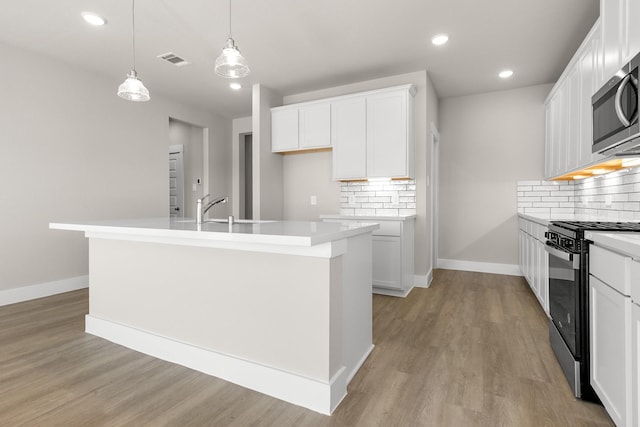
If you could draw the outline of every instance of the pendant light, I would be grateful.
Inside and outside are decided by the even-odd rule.
[[[221,55],[215,60],[215,73],[222,77],[231,78],[241,78],[247,76],[250,71],[248,67],[247,62],[241,54],[234,41],[231,34],[231,0],[229,0],[229,35]]]
[[[133,36],[132,41],[133,61],[133,67],[126,79],[118,88],[118,96],[127,100],[134,101],[146,101],[150,100],[149,90],[143,85],[142,81],[138,78],[135,65],[135,0],[132,0],[132,20]]]

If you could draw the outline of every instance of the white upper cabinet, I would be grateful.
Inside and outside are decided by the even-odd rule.
[[[553,88],[546,102],[545,123],[545,177],[554,178],[582,168],[603,158],[600,154],[592,154],[592,108],[591,97],[601,85],[598,81],[604,73],[602,66],[603,60],[600,25],[598,20],[576,53],[560,79]]]
[[[272,129],[272,152],[284,152],[305,150],[329,147],[333,149],[333,175],[335,180],[348,180],[374,178],[414,178],[413,99],[416,90],[411,84],[310,102],[271,108]]]
[[[603,79],[608,80],[622,65],[624,45],[623,40],[625,8],[626,0],[604,0],[600,2],[600,9],[601,29],[603,48],[601,53],[603,60]]]
[[[271,133],[272,151],[276,152],[281,151],[286,151],[297,150],[299,145],[298,140],[299,136],[298,119],[298,108],[282,109],[272,109],[271,114]]]
[[[597,81],[599,87],[613,75],[624,64],[640,52],[640,28],[638,24],[640,17],[640,0],[600,0],[600,11],[602,44],[600,64],[602,74]]]
[[[408,90],[403,90],[369,96],[366,100],[367,124],[367,177],[371,178],[386,177],[409,177],[413,176],[412,163],[413,140],[410,136],[412,128],[409,118],[413,116],[409,100],[410,94]]]
[[[330,147],[331,143],[331,103],[322,103],[299,107],[299,149]]]
[[[271,109],[272,139],[272,152],[284,152],[331,147],[331,122],[330,103],[325,102],[279,107]]]
[[[333,159],[333,174],[335,180],[364,179],[367,173],[367,166],[366,131],[367,127],[366,118],[366,97],[353,97],[337,101],[332,103],[332,121]]]

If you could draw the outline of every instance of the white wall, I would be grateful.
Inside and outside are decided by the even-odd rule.
[[[0,56],[12,59],[1,66],[2,79],[4,83],[0,105],[0,140],[3,163],[0,176],[3,187],[0,214],[0,291],[87,275],[87,245],[82,234],[47,229],[50,221],[62,222],[71,220],[168,216],[168,173],[169,117],[208,128],[211,174],[211,186],[231,191],[230,171],[231,153],[229,146],[231,123],[206,112],[165,100],[150,87],[152,99],[146,103],[129,102],[116,97],[116,89],[121,82],[58,62],[23,50],[0,44]]]
[[[544,101],[552,85],[540,85],[518,89],[463,97],[440,99],[440,197],[439,258],[444,260],[465,261],[517,265],[518,261],[517,235],[518,229],[516,191],[517,181],[525,179],[542,179],[544,175]]]
[[[281,155],[271,153],[271,119],[270,108],[282,104],[282,97],[269,88],[258,84],[253,84],[252,115],[253,142],[252,146],[253,154],[253,219],[279,220],[283,219],[283,172]]]
[[[415,238],[415,269],[417,275],[427,276],[432,270],[431,242],[431,217],[430,208],[431,188],[427,186],[427,178],[431,172],[431,160],[430,153],[431,129],[429,124],[431,120],[437,127],[438,115],[437,110],[438,100],[437,95],[426,71],[419,71],[412,73],[398,75],[342,86],[283,97],[284,104],[290,104],[378,89],[409,83],[415,85],[417,89],[415,97],[414,123],[417,211]],[[284,174],[286,178],[284,198],[285,214],[292,215],[284,219],[309,219],[320,209],[310,209],[306,188],[310,186],[319,194],[331,194],[336,184],[331,180],[331,176],[327,179],[326,171],[331,168],[331,156],[322,152],[303,155],[284,155]],[[321,213],[338,213],[340,209],[339,198],[326,200],[319,199],[318,202],[323,204]],[[311,171],[305,167],[313,162],[318,162]]]

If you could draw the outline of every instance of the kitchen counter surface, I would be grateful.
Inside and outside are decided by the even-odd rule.
[[[595,215],[579,214],[530,214],[518,213],[518,217],[531,221],[536,222],[542,225],[547,225],[553,221],[599,221],[606,222],[608,221],[633,222],[635,221],[627,220],[612,219],[612,218]]]
[[[321,219],[340,219],[352,221],[356,220],[363,221],[369,221],[373,222],[378,221],[402,221],[410,219],[415,219],[416,215],[383,216],[361,216],[351,215],[329,214],[321,215],[320,216]]]
[[[611,248],[617,251],[624,252],[632,257],[640,259],[640,233],[618,232],[611,233],[607,232],[599,232],[587,231],[585,233],[585,237],[590,240],[599,245]]]
[[[50,223],[50,229],[78,231],[84,231],[87,235],[96,233],[144,238],[186,239],[191,241],[212,242],[246,243],[296,246],[307,247],[343,239],[372,231],[380,227],[372,222],[340,222],[336,223],[324,222],[292,221],[263,221],[255,223],[235,223],[231,226],[226,223],[208,221],[198,226],[193,219],[167,218],[157,218],[89,221],[62,223]]]

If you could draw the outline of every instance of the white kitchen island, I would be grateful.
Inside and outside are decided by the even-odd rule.
[[[52,229],[82,231],[89,240],[89,313],[86,317],[86,332],[156,357],[180,364],[324,414],[330,414],[346,395],[346,386],[372,350],[371,234],[379,225],[368,223],[333,223],[284,221],[228,224],[213,222],[196,225],[193,220],[157,218],[73,223],[50,223]]]

